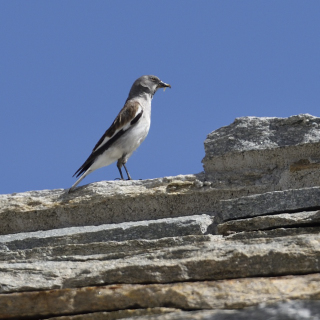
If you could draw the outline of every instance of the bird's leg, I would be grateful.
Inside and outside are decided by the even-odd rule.
[[[122,180],[124,180],[123,175],[121,170],[122,164],[121,160],[120,162],[121,159],[119,159],[117,163],[117,166],[120,173],[121,179]]]
[[[128,177],[128,180],[132,180],[132,179],[127,169],[125,164],[123,164],[124,167]]]

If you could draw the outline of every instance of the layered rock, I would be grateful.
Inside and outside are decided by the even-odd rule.
[[[213,181],[213,186],[217,188],[238,187],[242,188],[246,186],[250,191],[262,192],[318,186],[320,177],[320,118],[305,114],[284,118],[268,118],[248,117],[238,118],[230,125],[219,129],[209,134],[205,142],[205,149],[206,153],[203,163],[207,180]]]
[[[218,319],[248,319],[254,315],[257,319],[286,315],[288,319],[305,319],[305,312],[314,317],[320,316],[320,226],[319,221],[320,195],[318,162],[320,165],[320,119],[309,115],[300,115],[284,119],[247,117],[236,119],[234,123],[211,133],[205,142],[206,155],[203,161],[205,172],[200,174],[162,178],[142,181],[122,181],[100,182],[81,187],[70,195],[64,190],[45,190],[0,196],[0,319]]]

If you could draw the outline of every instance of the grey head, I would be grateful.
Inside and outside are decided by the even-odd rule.
[[[128,100],[134,97],[140,96],[146,94],[151,94],[151,98],[159,88],[163,88],[170,87],[171,89],[171,85],[163,82],[157,77],[153,75],[144,75],[137,79],[133,84],[129,93]]]

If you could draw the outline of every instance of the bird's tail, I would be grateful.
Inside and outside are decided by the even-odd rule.
[[[82,175],[71,187],[68,191],[68,193],[71,193],[75,188],[87,175],[93,171],[90,167],[82,174]]]

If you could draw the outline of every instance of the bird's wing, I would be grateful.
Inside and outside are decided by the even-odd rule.
[[[111,139],[121,130],[125,131],[138,120],[141,116],[143,111],[141,105],[136,101],[127,101],[110,127],[106,131],[100,139],[93,149],[93,152],[97,150],[103,146]],[[133,121],[137,118],[135,117],[139,117],[135,122],[131,123]]]
[[[137,123],[143,114],[143,110],[139,102],[135,101],[127,101],[112,124],[103,135],[95,146],[91,154],[81,167],[76,171],[74,175],[79,176],[88,170],[94,162],[96,158],[106,150],[116,141],[128,130]]]

